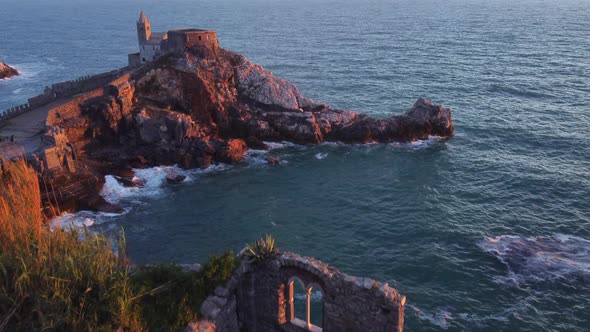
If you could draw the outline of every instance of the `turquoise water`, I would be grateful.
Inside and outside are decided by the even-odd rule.
[[[104,195],[129,209],[123,216],[78,215],[95,230],[116,233],[124,226],[132,259],[138,263],[163,261],[198,262],[227,248],[237,250],[263,233],[273,233],[281,247],[319,258],[351,274],[389,281],[409,298],[405,324],[408,331],[448,330],[453,331],[584,331],[590,329],[590,150],[590,1],[437,1],[197,1],[85,2],[1,2],[0,58],[24,72],[23,76],[0,82],[0,110],[19,103],[53,82],[126,65],[126,54],[136,49],[135,24],[140,8],[145,9],[155,31],[187,26],[217,29],[222,47],[245,54],[251,60],[296,83],[306,95],[331,104],[383,117],[406,110],[421,95],[453,109],[457,136],[448,140],[431,140],[414,144],[297,146],[282,144],[267,153],[288,162],[277,166],[266,166],[260,153],[253,153],[243,164],[188,173],[190,180],[178,186],[161,185],[163,169],[141,170],[137,175],[150,181],[140,190],[121,188],[109,177]]]

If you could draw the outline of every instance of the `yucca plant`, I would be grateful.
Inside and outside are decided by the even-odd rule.
[[[256,241],[251,245],[246,243],[246,249],[244,253],[245,256],[248,257],[250,262],[260,262],[265,260],[274,256],[278,253],[278,249],[275,246],[275,240],[271,235],[267,234]]]

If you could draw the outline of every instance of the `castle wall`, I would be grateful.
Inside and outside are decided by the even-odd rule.
[[[141,45],[140,50],[140,61],[141,63],[150,62],[152,61],[159,55],[160,51],[160,46],[152,43],[147,43],[149,44],[145,44]]]
[[[104,95],[106,87],[102,86],[98,88],[87,92],[78,96],[70,101],[52,109],[48,113],[46,121],[46,126],[54,126],[59,123],[70,118],[76,118],[81,116],[80,111],[80,105],[89,99]],[[110,80],[107,83],[111,85],[118,86],[122,85],[131,79],[131,75],[129,73]]]
[[[89,91],[91,94],[93,89],[98,89],[108,84],[113,80],[120,76],[128,70],[128,68],[122,68],[120,69],[94,75],[84,76],[74,80],[54,84],[50,87],[46,88],[43,94],[38,95],[28,99],[28,103],[9,108],[5,112],[0,114],[0,122],[8,120],[29,111],[48,104],[58,99],[69,97]]]
[[[128,54],[128,66],[132,68],[137,67],[141,65],[141,62],[140,53],[131,53],[133,54]]]
[[[128,70],[127,68],[120,69],[94,75],[82,77],[75,80],[58,83],[51,86],[51,90],[59,97],[66,97],[85,92],[105,85]]]
[[[68,102],[54,108],[49,111],[47,116],[46,123],[47,126],[54,126],[63,121],[71,118],[75,118],[81,116],[80,111],[80,105],[87,100],[96,97],[104,95],[104,88],[99,88],[88,92],[75,98]]]
[[[165,46],[167,52],[181,53],[190,48],[199,45],[206,46],[212,49],[218,49],[219,45],[215,31],[191,29],[187,29],[185,30],[173,30],[168,32],[168,39]]]

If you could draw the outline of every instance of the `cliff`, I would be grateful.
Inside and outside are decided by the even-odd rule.
[[[351,111],[333,108],[305,97],[295,85],[252,63],[242,55],[219,48],[196,46],[179,53],[169,54],[138,68],[117,71],[118,75],[105,84],[102,75],[96,85],[93,78],[87,78],[81,82],[93,89],[80,94],[76,87],[82,83],[75,83],[75,95],[47,88],[44,95],[51,96],[52,104],[29,111],[33,114],[43,108],[46,131],[40,140],[29,139],[24,145],[33,151],[31,160],[52,186],[45,189],[48,197],[58,197],[56,202],[67,210],[82,208],[103,209],[106,204],[96,195],[106,174],[119,174],[123,180],[130,175],[129,168],[168,164],[178,164],[186,168],[205,167],[214,162],[234,163],[240,161],[248,148],[265,149],[264,141],[288,141],[304,144],[316,144],[327,141],[351,143],[414,141],[434,136],[448,137],[455,134],[450,110],[420,97],[406,113],[382,119],[372,117]]]
[[[10,77],[14,76],[19,75],[19,72],[15,69],[7,65],[3,62],[0,61],[0,79],[10,78]]]

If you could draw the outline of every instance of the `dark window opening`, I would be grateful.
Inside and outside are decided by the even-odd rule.
[[[291,324],[312,332],[322,332],[323,322],[323,295],[321,290],[319,289],[314,290],[312,286],[305,286],[303,282],[297,277],[290,278],[288,285],[288,319]]]

